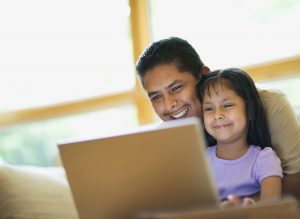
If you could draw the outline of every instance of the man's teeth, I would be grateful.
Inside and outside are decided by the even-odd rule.
[[[185,109],[176,114],[172,115],[172,117],[176,119],[180,118],[186,114],[188,109],[186,107]]]

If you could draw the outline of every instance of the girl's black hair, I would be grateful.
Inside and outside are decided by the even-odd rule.
[[[247,143],[259,146],[262,148],[267,147],[272,147],[271,142],[271,137],[268,125],[265,111],[260,97],[254,82],[250,76],[247,73],[240,69],[234,68],[227,68],[229,69],[217,70],[210,73],[206,76],[202,78],[198,85],[197,89],[199,97],[202,103],[205,94],[211,89],[215,89],[215,87],[221,83],[225,84],[229,88],[236,92],[245,102],[246,111],[248,118],[249,124],[247,136]],[[207,137],[208,145],[211,146],[216,144],[216,140],[206,132]]]

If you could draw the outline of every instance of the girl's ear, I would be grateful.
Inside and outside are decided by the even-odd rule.
[[[205,65],[201,67],[200,70],[200,75],[208,75],[210,73],[210,69],[206,66]]]

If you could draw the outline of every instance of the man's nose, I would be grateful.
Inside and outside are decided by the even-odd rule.
[[[170,95],[169,95],[165,97],[165,106],[167,110],[171,110],[176,107],[178,102],[176,98],[174,96]]]

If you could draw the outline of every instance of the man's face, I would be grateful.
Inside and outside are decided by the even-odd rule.
[[[202,115],[202,109],[201,104],[197,96],[196,89],[197,82],[191,73],[187,72],[179,72],[175,64],[166,64],[162,65],[159,65],[152,69],[146,72],[144,79],[144,86],[150,100],[155,111],[160,118],[165,121],[196,116],[199,117]]]

